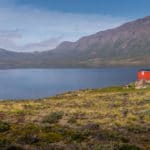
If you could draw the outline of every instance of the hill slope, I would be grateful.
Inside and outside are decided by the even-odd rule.
[[[120,87],[110,88],[70,92],[53,97],[34,101],[6,101],[0,102],[0,144],[1,150],[12,144],[16,144],[29,150],[43,150],[52,149],[71,150],[73,149],[78,150],[82,149],[103,150],[150,150],[150,128],[149,124],[150,120],[150,89],[146,89],[136,90],[131,87],[127,89]]]
[[[10,52],[10,55],[3,55],[3,52],[0,51],[0,58],[2,57],[4,59],[0,59],[0,68],[6,65],[6,67],[65,67],[89,67],[112,66],[117,66],[135,65],[139,66],[146,65],[150,65],[150,16],[144,18],[136,20],[132,22],[127,23],[117,28],[104,31],[82,38],[75,42],[64,42],[59,45],[56,49],[39,53],[16,53]]]
[[[120,65],[118,64],[125,65],[133,65],[150,64],[150,17],[146,17],[142,19],[141,19],[131,22],[125,24],[117,28],[108,30],[106,31],[99,32],[93,35],[81,38],[81,39],[76,42],[73,43],[67,42],[62,43],[61,45],[56,48],[56,50],[67,55],[71,55],[72,53],[72,60],[78,60],[78,63],[89,66],[94,66],[98,67],[100,65]]]

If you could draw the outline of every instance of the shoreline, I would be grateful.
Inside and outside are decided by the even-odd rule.
[[[73,90],[62,92],[58,94],[55,94],[51,96],[49,96],[38,98],[30,98],[16,99],[10,99],[12,98],[8,99],[0,99],[0,102],[11,101],[17,101],[15,102],[24,101],[37,101],[35,100],[39,101],[37,100],[49,99],[53,99],[51,98],[62,96],[66,94],[73,93],[71,94],[78,92],[93,91],[98,90],[99,91],[103,91],[115,88],[117,88],[121,90],[121,89],[125,89],[125,85],[121,85],[119,86],[109,86],[101,88],[87,88],[81,89]],[[132,90],[134,90],[133,87]],[[131,88],[130,89],[131,91]]]

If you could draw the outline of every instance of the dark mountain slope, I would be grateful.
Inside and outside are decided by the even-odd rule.
[[[58,46],[56,50],[59,51],[66,51],[67,53],[78,54],[79,54],[77,58],[79,58],[83,64],[88,65],[98,66],[102,64],[107,65],[120,65],[118,64],[125,65],[129,64],[134,65],[150,64],[150,59],[149,61],[150,55],[150,17],[146,17],[142,19],[141,19],[131,22],[125,24],[117,28],[108,30],[106,31],[99,32],[93,35],[82,38],[76,42],[73,43],[65,42]]]

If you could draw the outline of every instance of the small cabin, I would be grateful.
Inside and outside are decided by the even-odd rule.
[[[150,69],[142,69],[138,71],[138,80],[141,80],[150,82]]]

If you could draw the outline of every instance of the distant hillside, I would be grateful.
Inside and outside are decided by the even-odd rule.
[[[84,37],[75,42],[64,42],[60,44],[57,48],[52,50],[39,53],[17,53],[4,50],[0,50],[0,68],[26,67],[84,67],[90,67],[113,66],[131,66],[131,65],[135,66],[150,65],[150,16],[131,22],[124,24],[121,26],[110,30],[102,31],[92,35]]]

